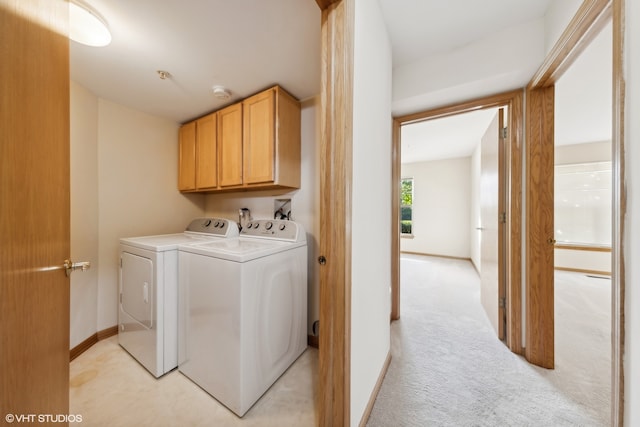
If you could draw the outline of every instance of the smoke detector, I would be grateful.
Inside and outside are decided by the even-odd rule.
[[[227,89],[222,86],[213,86],[212,89],[214,97],[215,97],[222,100],[227,100],[231,98],[231,92]]]

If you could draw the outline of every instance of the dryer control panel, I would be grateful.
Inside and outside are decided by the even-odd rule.
[[[244,227],[240,233],[241,236],[252,237],[259,237],[294,242],[302,242],[306,241],[306,235],[302,226],[298,223],[287,220],[263,219],[265,220],[253,220]]]
[[[238,227],[236,222],[222,218],[195,218],[189,225],[186,230],[189,232],[201,233],[225,237],[235,237],[239,235]]]

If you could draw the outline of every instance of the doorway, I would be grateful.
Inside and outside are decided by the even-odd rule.
[[[393,183],[399,183],[402,178],[401,127],[417,123],[450,117],[478,110],[496,109],[500,107],[506,107],[510,113],[505,123],[508,130],[504,145],[504,169],[503,173],[505,186],[504,211],[505,228],[503,258],[504,264],[504,303],[499,301],[500,296],[496,296],[495,307],[504,306],[505,312],[506,332],[504,339],[507,346],[515,353],[522,354],[521,313],[521,190],[522,181],[521,174],[522,120],[522,91],[515,91],[402,117],[394,119],[393,157],[395,161],[393,167]],[[392,280],[392,320],[399,319],[401,314],[400,299],[400,280]],[[393,203],[394,223],[400,225],[400,185],[394,185]],[[399,271],[400,239],[400,228],[398,225],[398,242],[397,249],[392,258],[392,269],[395,278]]]
[[[625,199],[623,190],[624,176],[622,157],[624,142],[623,124],[624,98],[624,79],[622,73],[623,20],[622,2],[604,0],[596,2],[584,1],[565,31],[549,53],[545,62],[535,74],[527,89],[527,98],[535,101],[528,104],[527,112],[528,122],[535,125],[527,128],[527,161],[548,157],[551,152],[551,161],[541,166],[538,160],[535,180],[528,179],[527,183],[539,190],[547,185],[549,176],[553,177],[553,101],[555,84],[600,32],[605,27],[613,20],[612,85],[612,106],[613,116],[611,137],[612,143],[612,206],[611,307],[612,365],[611,374],[612,390],[611,425],[621,425],[623,402],[623,360],[624,334],[623,330],[624,314],[624,292],[623,251],[621,240],[624,221]],[[553,272],[553,223],[549,234],[545,223],[539,221],[542,211],[553,212],[553,198],[550,200],[538,201],[537,212],[529,206],[526,213],[528,234],[538,236],[539,242],[528,241],[526,250],[529,255],[527,263],[525,298],[534,304],[527,304],[527,325],[544,325],[535,329],[527,328],[527,356],[531,353],[539,357],[542,366],[554,367],[554,347],[553,308],[554,302],[553,273],[549,282],[539,278]],[[551,244],[543,244],[548,235]]]
[[[556,241],[554,251],[555,278],[554,297],[555,369],[569,380],[558,384],[558,388],[567,388],[567,384],[588,376],[589,380],[580,390],[580,400],[598,402],[589,406],[596,408],[602,424],[610,425],[611,385],[611,313],[612,163],[611,123],[612,99],[612,63],[612,26],[610,22],[588,45],[555,84],[554,169],[554,237]]]
[[[507,131],[504,122],[508,114],[505,108],[487,108],[436,119],[420,121],[402,126],[401,239],[401,252],[449,258],[470,259],[481,279],[481,302],[486,314],[498,337],[504,341],[506,324],[505,307],[500,302],[505,300],[504,230],[506,223],[502,221],[505,203],[504,166],[504,143]]]

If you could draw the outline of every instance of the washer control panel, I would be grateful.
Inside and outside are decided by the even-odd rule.
[[[189,225],[185,231],[208,234],[225,237],[235,237],[239,235],[238,227],[236,222],[222,218],[195,218]]]
[[[293,221],[287,220],[263,219],[265,220],[252,220],[244,227],[240,233],[241,236],[254,237],[259,237],[275,239],[295,242],[306,241],[306,236],[301,225]]]

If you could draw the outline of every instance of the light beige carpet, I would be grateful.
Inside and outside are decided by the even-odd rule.
[[[609,426],[610,408],[610,280],[594,279],[572,273],[558,273],[556,277],[556,370],[548,370],[532,366],[521,357],[512,353],[497,339],[479,302],[479,279],[470,262],[403,255],[401,262],[402,301],[401,320],[392,324],[392,361],[367,425],[371,426]]]

